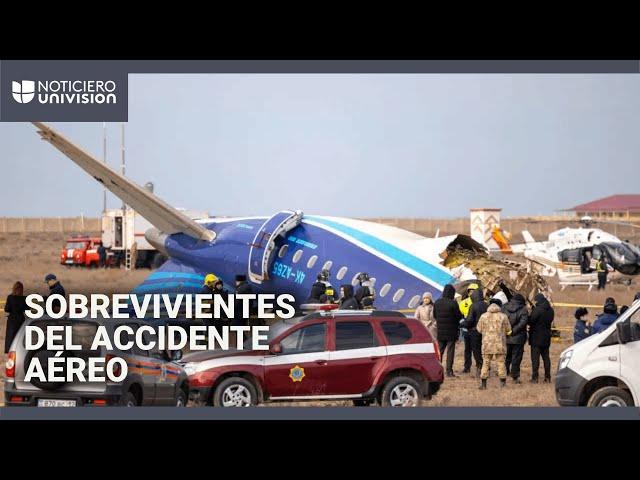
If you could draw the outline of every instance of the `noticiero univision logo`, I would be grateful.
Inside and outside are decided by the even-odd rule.
[[[20,82],[12,81],[12,94],[15,101],[19,103],[28,103],[32,101],[35,95],[35,81],[24,80]]]
[[[28,103],[35,99],[41,104],[117,104],[116,87],[116,82],[112,80],[65,80],[41,81],[23,80],[21,81],[12,81],[12,95],[15,101],[22,104]]]

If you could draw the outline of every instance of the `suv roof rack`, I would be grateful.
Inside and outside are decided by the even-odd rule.
[[[314,312],[304,317],[305,319],[322,318],[330,317],[335,318],[335,317],[354,316],[379,317],[396,317],[405,318],[406,316],[401,312],[389,310],[344,310],[335,309],[331,310]]]

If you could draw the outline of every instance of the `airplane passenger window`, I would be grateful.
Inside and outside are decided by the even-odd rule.
[[[279,250],[278,255],[279,258],[283,258],[286,254],[288,249],[289,244],[283,244]]]
[[[387,283],[381,288],[380,293],[379,291],[381,297],[384,297],[389,292],[391,288],[391,284]]]
[[[297,263],[301,258],[303,253],[301,249],[296,251],[292,259],[293,263]]]
[[[354,288],[358,283],[358,276],[359,276],[361,272],[357,272],[353,277],[351,283]]]
[[[344,267],[341,267],[336,276],[337,280],[342,280],[346,274],[348,269],[346,266],[342,266]]]
[[[416,295],[412,297],[408,305],[409,308],[413,308],[412,309],[417,307],[419,303],[421,298],[419,295]]]
[[[333,262],[331,261],[326,261],[322,268],[324,270],[330,270],[332,266]]]
[[[405,292],[405,290],[403,289],[398,289],[394,295],[393,298],[393,302],[396,303],[402,298]]]
[[[318,256],[317,255],[313,255],[309,260],[307,263],[307,268],[312,269],[315,264],[318,258]]]

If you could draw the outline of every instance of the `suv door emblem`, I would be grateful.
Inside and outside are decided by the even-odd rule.
[[[297,365],[296,366],[291,368],[290,371],[289,377],[291,378],[293,382],[302,382],[303,378],[305,377],[305,373],[304,368],[301,367]]]

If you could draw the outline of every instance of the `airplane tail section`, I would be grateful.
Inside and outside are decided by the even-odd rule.
[[[536,241],[530,233],[530,232],[526,230],[522,230],[522,235],[525,241],[525,244],[532,244],[536,243]]]
[[[48,126],[40,122],[31,122],[38,128],[38,132],[42,138],[50,143],[98,181],[107,189],[139,213],[162,232],[167,234],[182,233],[198,239],[212,241],[215,237],[215,233],[194,221],[182,212],[174,208],[150,192],[115,171],[80,148]]]

